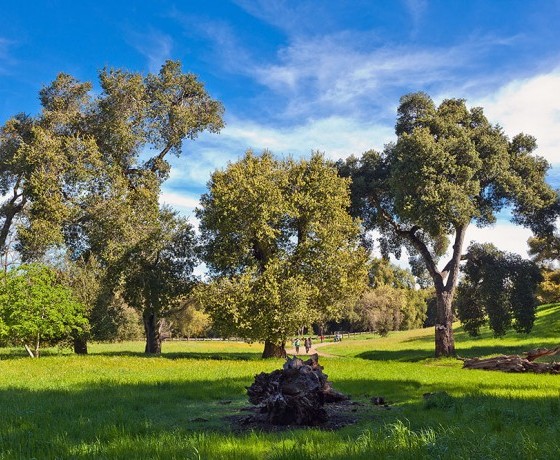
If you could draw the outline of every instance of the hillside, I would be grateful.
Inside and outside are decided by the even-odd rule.
[[[539,347],[551,347],[560,344],[560,304],[541,305],[538,309],[534,327],[530,334],[519,334],[512,330],[503,337],[495,338],[488,327],[483,328],[479,337],[470,337],[457,322],[455,326],[456,351],[459,356],[465,357],[486,356],[500,354],[515,354]],[[377,335],[354,336],[340,343],[324,347],[322,351],[337,356],[354,357],[373,360],[417,361],[434,357],[434,337],[433,328],[430,328],[393,332],[386,337],[381,337]]]

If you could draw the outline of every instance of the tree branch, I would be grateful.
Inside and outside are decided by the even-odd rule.
[[[434,260],[426,244],[416,234],[420,227],[416,225],[407,230],[403,229],[400,224],[396,222],[388,212],[384,209],[381,206],[376,200],[371,200],[385,222],[392,226],[395,232],[401,237],[408,239],[421,255],[432,278],[437,287],[443,287],[443,278],[441,274],[438,270]]]
[[[467,227],[467,225],[456,227],[455,241],[453,247],[453,254],[451,259],[444,270],[441,274],[444,278],[447,274],[446,289],[450,291],[456,286],[456,284],[459,272],[460,262],[463,257],[461,253],[464,239]]]

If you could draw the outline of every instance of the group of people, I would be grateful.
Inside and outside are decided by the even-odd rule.
[[[307,337],[306,339],[302,338],[304,345],[306,353],[307,354],[311,348],[312,346],[312,341],[311,337]],[[296,354],[299,354],[299,350],[301,343],[300,338],[296,337],[293,342],[293,344],[295,348]]]

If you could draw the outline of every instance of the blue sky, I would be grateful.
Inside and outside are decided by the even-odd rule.
[[[38,2],[3,2],[0,18],[0,124],[19,111],[35,115],[39,109],[37,92],[63,71],[83,80],[96,82],[97,71],[105,66],[143,72],[156,72],[166,59],[181,59],[184,69],[198,74],[210,93],[225,104],[227,125],[220,135],[203,135],[197,141],[185,143],[183,157],[174,160],[171,178],[165,185],[163,200],[188,214],[195,206],[212,171],[240,157],[248,147],[258,151],[267,148],[280,155],[304,156],[317,149],[334,159],[380,147],[394,138],[393,129],[399,97],[407,92],[423,90],[438,102],[447,97],[464,97],[471,106],[482,105],[491,121],[501,124],[511,137],[521,131],[537,136],[540,153],[553,165],[549,178],[556,187],[560,181],[560,1],[547,0],[473,1],[372,0],[216,1],[66,1],[46,0]],[[470,239],[493,242],[502,248],[523,253],[528,232],[501,221],[494,228],[470,231]]]

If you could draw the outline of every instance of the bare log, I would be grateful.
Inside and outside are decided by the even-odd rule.
[[[560,353],[560,346],[553,349],[535,349],[522,354],[525,356],[515,355],[502,355],[490,358],[483,359],[479,358],[463,359],[464,363],[463,368],[473,369],[492,370],[506,372],[515,372],[522,373],[526,372],[560,374],[560,362],[542,363],[533,362],[538,358],[546,356],[552,356]]]
[[[530,361],[533,361],[538,358],[545,356],[553,356],[559,354],[560,354],[560,346],[557,347],[553,349],[548,349],[540,348],[529,351],[525,353],[526,355],[526,359]]]

